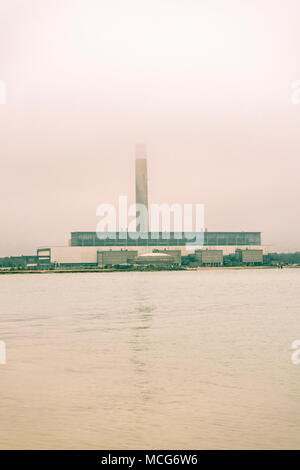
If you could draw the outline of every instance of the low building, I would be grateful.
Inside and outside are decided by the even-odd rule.
[[[174,261],[174,264],[176,264],[180,265],[181,263],[181,250],[170,249],[166,249],[162,250],[155,249],[154,251],[153,249],[153,253],[160,253],[169,255],[169,256],[173,257]]]
[[[36,268],[37,266],[38,261],[37,256],[31,255],[25,256],[27,255],[23,255],[19,256],[12,256],[8,258],[3,259],[3,260],[2,264],[0,259],[0,265],[2,265],[2,267],[9,267],[15,269],[25,269]]]
[[[82,266],[91,267],[97,267],[97,252],[99,249],[92,247],[85,247],[84,249],[80,247],[44,247],[37,250],[38,261],[39,267],[49,267],[50,265],[58,267],[78,267]]]
[[[237,250],[237,256],[240,261],[244,264],[252,265],[259,264],[263,264],[263,250],[259,249],[248,249],[244,250]]]
[[[169,255],[165,253],[161,253],[155,252],[156,253],[152,253],[144,254],[139,256],[135,259],[135,263],[140,265],[157,266],[170,266],[176,264],[175,262],[174,264],[174,257]]]
[[[11,262],[9,257],[4,257],[0,258],[0,268],[6,269],[4,268],[10,268],[11,266]]]
[[[200,265],[205,266],[222,266],[223,264],[223,252],[222,250],[204,249],[202,250],[195,250],[195,255],[196,259]]]
[[[38,264],[38,260],[37,256],[33,255],[27,255],[29,256],[24,256],[24,257],[26,261],[26,265],[27,269],[36,268],[37,268]]]
[[[41,268],[45,267],[45,268],[49,267],[49,266],[51,262],[51,249],[49,248],[39,248],[41,249],[37,249],[37,258],[38,266]]]
[[[112,266],[129,264],[133,264],[135,259],[139,253],[134,250],[108,250],[104,251],[97,251],[97,263],[99,267]]]
[[[191,247],[183,246],[172,247],[150,246],[128,246],[123,247],[119,246],[102,247],[96,246],[67,246],[41,247],[37,250],[38,266],[46,269],[50,266],[61,267],[98,267],[98,251],[102,252],[106,251],[110,252],[131,251],[137,252],[137,256],[153,254],[151,253],[171,255],[174,265],[174,255],[176,258],[175,264],[178,264],[179,258],[181,263],[181,256],[186,256],[194,254],[195,250],[207,252],[206,259],[210,258],[209,252],[222,251],[224,256],[232,254],[236,256],[236,250],[240,247],[234,246],[206,246],[208,247],[198,246]],[[257,250],[262,250],[264,255],[275,251],[270,246],[247,246],[242,249]],[[214,263],[213,260],[206,263]]]
[[[24,256],[11,256],[10,258],[12,266],[13,267],[23,269],[26,267],[26,260]]]

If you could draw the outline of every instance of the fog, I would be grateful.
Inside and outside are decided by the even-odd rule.
[[[134,151],[136,142],[145,142],[148,149],[149,203],[203,203],[205,207],[205,225],[209,231],[262,231],[262,244],[273,244],[278,251],[300,251],[299,187],[300,153],[300,106],[292,103],[292,83],[300,77],[300,5],[298,0],[212,0],[208,1],[146,0],[34,0],[0,0],[0,79],[7,84],[7,104],[0,105],[1,221],[0,256],[34,253],[38,246],[67,244],[71,231],[95,231],[97,223],[96,210],[100,203],[117,203],[119,195],[127,195],[134,203]]]

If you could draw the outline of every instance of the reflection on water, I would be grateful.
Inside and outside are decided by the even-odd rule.
[[[296,339],[300,339],[300,269],[281,270],[221,270],[190,272],[147,272],[137,273],[14,275],[0,277],[1,312],[0,317],[0,339],[7,343],[7,365],[0,365],[0,448],[296,448],[300,448],[300,366],[292,365],[290,345]]]
[[[151,312],[155,309],[143,304],[136,308],[137,316],[138,320],[136,325],[132,327],[132,337],[129,341],[129,346],[132,353],[131,360],[135,370],[138,383],[137,389],[139,390],[140,399],[143,401],[149,401],[151,398],[151,387],[147,373],[147,364],[143,356],[144,352],[149,351],[149,330],[151,326],[151,321],[152,317]]]

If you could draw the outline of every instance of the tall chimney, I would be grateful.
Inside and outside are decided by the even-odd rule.
[[[135,162],[136,182],[136,219],[137,217],[136,230],[138,232],[145,231],[149,232],[148,207],[148,200],[147,167],[147,155],[146,146],[143,144],[136,144],[136,158]]]

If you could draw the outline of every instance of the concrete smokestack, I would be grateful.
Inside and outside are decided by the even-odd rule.
[[[148,208],[148,193],[147,170],[147,155],[146,146],[143,144],[137,144],[136,147],[136,158],[135,162],[136,182],[136,216],[137,220],[136,227],[136,231],[139,232],[149,231]]]

